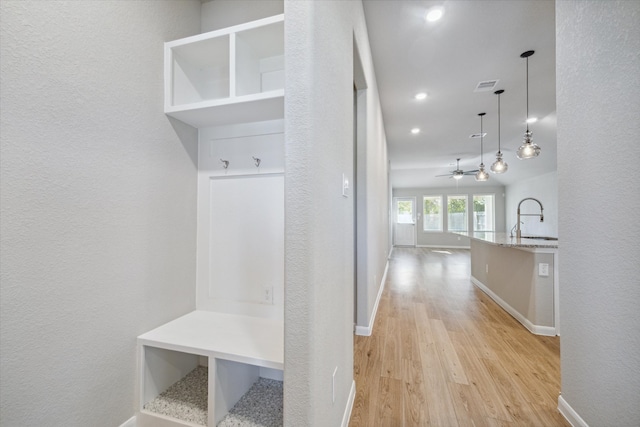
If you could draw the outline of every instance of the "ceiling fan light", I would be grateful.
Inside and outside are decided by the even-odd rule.
[[[520,160],[527,159],[538,157],[541,151],[540,147],[536,144],[532,142],[531,137],[532,134],[531,131],[527,130],[524,136],[524,140],[523,144],[519,147],[517,151],[517,156]]]
[[[486,181],[489,179],[489,175],[484,169],[484,164],[481,163],[478,171],[475,176],[476,181]]]
[[[462,173],[459,173],[452,175],[454,179],[459,180],[464,176]]]
[[[502,153],[499,151],[496,155],[496,161],[491,165],[490,169],[493,173],[498,174],[505,173],[508,169],[508,165],[502,158]]]

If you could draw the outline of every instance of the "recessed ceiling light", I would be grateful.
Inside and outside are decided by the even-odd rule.
[[[435,6],[435,7],[430,8],[427,12],[425,16],[426,21],[430,22],[434,22],[442,18],[444,12],[443,8],[439,6]]]
[[[526,123],[530,123],[529,124],[537,122],[537,117],[531,117],[526,120]]]
[[[412,134],[416,134],[420,133],[420,129],[418,128],[412,128],[411,131]]]
[[[421,92],[416,94],[415,97],[416,100],[423,100],[427,98],[427,93]]]

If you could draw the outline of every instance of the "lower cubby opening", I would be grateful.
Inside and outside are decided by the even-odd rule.
[[[158,414],[195,424],[207,426],[208,420],[208,368],[204,366],[198,366],[183,378],[175,383],[155,398],[144,405],[143,409]]]
[[[217,427],[279,427],[283,425],[283,371],[275,369],[271,369],[233,361],[220,359],[215,359],[216,368],[215,375],[215,405],[214,422]]]
[[[227,414],[220,422],[217,427],[279,427],[283,426],[283,382],[281,381],[270,379],[260,377],[230,410]]]
[[[233,427],[279,427],[283,425],[283,371],[245,363],[143,345],[142,349],[141,406],[141,427],[198,427],[202,426]]]

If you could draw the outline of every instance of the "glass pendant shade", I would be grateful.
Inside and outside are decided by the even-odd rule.
[[[532,132],[527,129],[524,136],[524,141],[522,145],[518,148],[517,155],[518,159],[528,159],[536,157],[540,154],[541,149],[537,144],[533,143],[531,138]]]
[[[508,169],[508,165],[502,158],[502,154],[499,150],[496,156],[496,161],[492,164],[490,168],[493,173],[498,174],[505,173]]]
[[[497,114],[498,118],[498,151],[496,154],[496,161],[491,165],[490,169],[492,173],[499,174],[504,173],[508,170],[508,165],[502,158],[503,154],[501,152],[501,124],[500,120],[501,116],[500,103],[500,96],[505,90],[499,90],[494,92],[497,96],[498,104]]]
[[[485,165],[481,163],[478,171],[475,176],[476,181],[487,181],[489,178],[489,174],[485,171],[484,166]]]

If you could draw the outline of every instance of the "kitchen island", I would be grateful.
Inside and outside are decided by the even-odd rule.
[[[558,242],[556,238],[511,237],[505,233],[482,232],[456,233],[470,238],[471,258],[471,281],[535,335],[559,335],[558,294]]]

